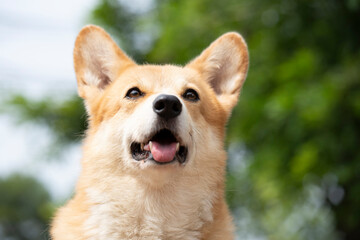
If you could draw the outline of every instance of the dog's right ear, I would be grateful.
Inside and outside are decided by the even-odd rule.
[[[82,29],[76,39],[74,51],[74,64],[78,86],[78,93],[83,99],[87,99],[103,89],[109,84],[116,79],[123,70],[128,67],[135,64],[117,45],[111,38],[102,28],[92,25],[88,25]]]
[[[186,66],[188,67],[197,70],[202,78],[212,87],[217,98],[229,116],[232,109],[236,104],[242,87],[247,75],[249,60],[249,55],[245,41],[241,35],[235,32],[231,32],[223,35],[216,40],[197,57]]]

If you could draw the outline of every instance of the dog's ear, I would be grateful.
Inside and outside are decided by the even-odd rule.
[[[237,33],[231,32],[221,36],[216,40],[196,58],[186,66],[192,68],[199,72],[201,77],[207,81],[215,92],[220,103],[228,113],[236,105],[239,93],[247,75],[249,60],[247,46],[243,38]]]
[[[106,32],[102,28],[92,25],[88,25],[82,29],[76,39],[74,51],[74,64],[78,86],[78,93],[82,98],[86,99],[92,95],[93,93],[105,88],[109,84],[117,78],[121,71],[130,66],[135,64],[116,44]]]

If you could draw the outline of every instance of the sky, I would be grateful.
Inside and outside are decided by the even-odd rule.
[[[0,73],[1,89],[11,89],[24,91],[28,94],[36,97],[41,96],[47,91],[52,90],[68,90],[75,89],[75,85],[72,61],[72,55],[73,45],[77,34],[81,28],[87,21],[87,16],[95,4],[95,0],[76,0],[78,1],[64,0],[49,1],[43,0],[16,0],[12,1],[0,1]]]
[[[42,0],[13,0],[13,1],[0,1],[0,101],[3,101],[5,97],[12,93],[20,93],[34,99],[39,99],[45,96],[56,96],[64,99],[76,92],[76,82],[73,68],[72,53],[75,39],[79,31],[88,21],[88,14],[96,4],[96,0],[58,0],[54,1]],[[72,192],[80,169],[81,149],[80,145],[75,145],[68,148],[56,159],[45,159],[47,156],[46,152],[53,137],[47,128],[31,124],[18,125],[14,117],[3,113],[0,117],[0,177],[5,177],[15,172],[20,172],[34,176],[44,184],[56,200],[67,198]]]

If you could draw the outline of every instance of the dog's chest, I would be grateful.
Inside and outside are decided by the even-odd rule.
[[[172,196],[165,194],[147,196],[140,194],[136,196],[120,198],[115,201],[106,199],[105,196],[98,197],[98,202],[90,209],[90,216],[85,223],[86,232],[89,233],[88,239],[157,239],[161,240],[170,239],[174,240],[178,239],[187,240],[193,240],[200,239],[201,229],[205,222],[212,221],[211,205],[211,198],[202,198],[198,196],[193,196],[188,192],[183,194],[175,193]]]

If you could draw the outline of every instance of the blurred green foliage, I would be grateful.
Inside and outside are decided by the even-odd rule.
[[[76,142],[82,139],[83,134],[87,127],[86,113],[82,101],[79,97],[71,97],[64,101],[59,101],[49,97],[39,100],[35,100],[29,99],[21,95],[12,95],[6,102],[7,107],[3,107],[3,111],[15,110],[11,113],[16,116],[20,123],[32,121],[41,125],[44,125],[50,128],[56,136],[56,144],[62,144],[60,145]]]
[[[41,184],[31,177],[20,175],[13,175],[4,179],[0,179],[0,239],[17,239],[21,240],[40,239],[49,239],[48,229],[48,225],[53,212],[53,206],[49,195],[46,190]]]
[[[211,0],[157,0],[147,12],[131,11],[117,0],[101,0],[91,14],[93,21],[106,29],[115,36],[121,47],[139,62],[184,64],[200,53],[212,41],[226,31],[238,31],[246,38],[250,53],[250,70],[238,104],[228,125],[229,167],[227,185],[227,198],[237,222],[239,239],[274,239],[278,240],[301,239],[358,239],[360,235],[360,158],[359,150],[360,132],[360,0],[320,0],[316,1],[274,0],[225,0],[221,1]],[[73,98],[61,104],[53,104],[50,98],[36,103],[17,95],[10,103],[17,108],[21,118],[27,120],[35,120],[50,127],[58,137],[66,142],[74,142],[85,127],[83,108],[78,98]]]

